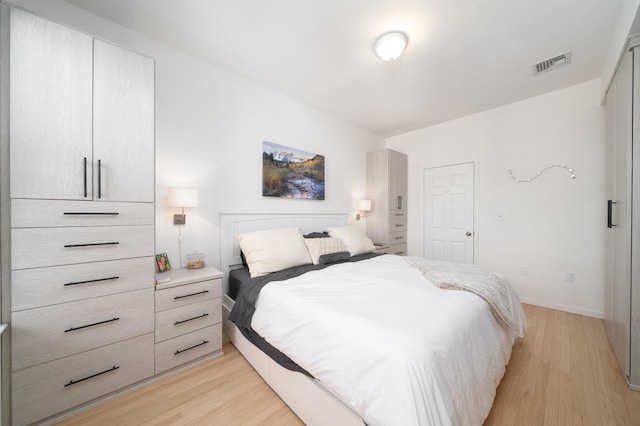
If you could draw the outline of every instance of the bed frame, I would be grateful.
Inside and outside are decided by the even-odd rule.
[[[223,325],[224,331],[234,345],[266,382],[307,426],[334,424],[349,426],[361,426],[366,423],[359,416],[322,386],[320,382],[303,374],[286,369],[275,362],[245,338],[236,326],[227,319],[234,302],[228,295],[228,272],[241,264],[239,243],[236,236],[244,232],[291,227],[300,227],[303,233],[324,231],[327,226],[344,226],[347,222],[348,215],[343,213],[312,214],[308,213],[279,213],[275,214],[263,213],[221,213],[221,268],[225,274],[223,304]]]

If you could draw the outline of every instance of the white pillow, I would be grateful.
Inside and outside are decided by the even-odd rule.
[[[311,259],[305,245],[303,236],[301,232],[298,228],[286,228],[251,232],[239,235],[237,237],[240,243],[240,247],[244,254],[248,265],[251,277],[256,277],[296,266],[312,263]]]
[[[337,238],[328,237],[324,238],[305,238],[304,242],[308,250],[314,265],[319,264],[319,257],[324,254],[328,254],[333,253],[347,251],[345,244]]]
[[[372,242],[359,228],[351,226],[335,228],[329,227],[327,229],[330,236],[341,239],[352,256],[371,252],[375,250],[375,246]]]

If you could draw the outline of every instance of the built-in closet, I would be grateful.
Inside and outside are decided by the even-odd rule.
[[[607,178],[606,283],[605,305],[606,323],[606,331],[620,366],[631,387],[640,391],[640,258],[638,254],[640,250],[640,46],[640,38],[632,38],[629,43],[629,49],[624,55],[606,97],[607,145]]]
[[[10,324],[8,336],[3,338],[3,379],[10,379],[10,387],[3,381],[3,424],[23,425],[41,421],[154,375],[154,253],[155,249],[154,162],[154,60],[15,8],[0,5],[0,89],[3,93],[0,114],[3,126],[0,136],[3,172],[0,178],[2,202],[2,320]]]
[[[367,153],[366,182],[367,198],[373,202],[371,212],[367,214],[366,221],[367,234],[376,244],[382,247],[376,251],[380,253],[398,254],[402,255],[407,253],[407,205],[408,183],[408,160],[407,155],[388,149]]]

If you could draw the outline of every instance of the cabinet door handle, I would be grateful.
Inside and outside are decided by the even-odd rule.
[[[209,315],[208,313],[204,313],[204,314],[194,317],[184,320],[177,321],[173,324],[176,325],[182,324],[193,320],[203,318]]]
[[[96,246],[109,245],[117,245],[120,243],[118,242],[107,242],[103,243],[95,243],[75,244],[70,244],[64,245],[65,248],[84,247]]]
[[[117,321],[121,318],[117,317],[114,317],[114,318],[90,324],[77,327],[71,327],[68,329],[64,330],[65,333],[87,328],[103,324],[112,322]]]
[[[202,291],[185,295],[176,296],[175,295],[174,300],[176,300],[193,296],[205,294],[209,292],[209,290],[205,290],[203,291]]]
[[[402,209],[402,196],[397,196],[397,209],[400,210]]]
[[[115,365],[111,368],[103,371],[83,378],[78,380],[70,380],[66,385],[65,383],[64,387],[72,386],[73,385],[84,381],[116,370],[120,368],[119,366]]]
[[[204,340],[204,341],[200,343],[184,349],[180,350],[176,350],[176,353],[175,351],[174,355],[178,355],[179,354],[190,350],[207,344],[210,342],[206,340]]]
[[[84,168],[83,172],[84,176],[84,196],[86,199],[88,195],[87,180],[87,157],[84,157]]]
[[[71,286],[76,285],[93,283],[106,281],[119,279],[119,277],[118,276],[114,276],[112,277],[104,278],[89,280],[74,282],[69,282],[64,284],[64,286]]]
[[[101,160],[98,160],[98,197],[100,200],[101,196]]]
[[[610,228],[617,226],[616,224],[613,224],[613,217],[612,219],[613,211],[613,205],[618,203],[608,199],[607,204],[607,227]]]

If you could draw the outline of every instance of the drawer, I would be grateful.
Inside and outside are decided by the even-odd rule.
[[[155,310],[157,312],[199,302],[203,300],[208,300],[221,297],[221,279],[215,279],[196,283],[156,290],[155,297]]]
[[[405,210],[391,210],[390,209],[389,214],[390,221],[396,219],[405,219],[406,221],[407,215],[407,214]]]
[[[221,322],[221,298],[211,299],[177,308],[156,313],[155,334],[155,342],[157,343],[206,327],[216,324]]]
[[[406,255],[406,244],[402,243],[403,244],[394,244],[384,248],[376,251],[378,253],[390,254],[401,255]]]
[[[154,331],[153,289],[147,289],[39,308],[20,311],[12,313],[12,366],[15,371],[115,342]]]
[[[13,425],[25,425],[68,409],[154,375],[154,354],[153,333],[141,336],[15,372],[12,376],[13,408]],[[81,380],[94,375],[94,377]]]
[[[406,216],[404,217],[391,217],[389,223],[389,232],[393,232],[406,231],[407,229],[407,220]]]
[[[222,346],[222,335],[221,324],[219,324],[199,330],[159,343],[155,345],[155,370],[156,374],[170,369],[198,358],[221,350]]]
[[[397,244],[406,243],[406,231],[402,231],[398,232],[391,232],[389,233],[388,244],[391,245]]]
[[[153,203],[135,203],[113,202],[81,201],[14,199],[11,201],[12,211],[12,228],[37,227],[101,226],[142,225],[154,225],[155,215]]]
[[[110,260],[149,256],[154,255],[154,226],[149,225],[136,226],[94,227],[59,228],[24,228],[12,230],[12,270],[21,269]]]
[[[19,270],[12,271],[12,310],[16,311],[85,299],[141,289],[153,289],[155,261],[153,256],[148,257],[71,265]]]

